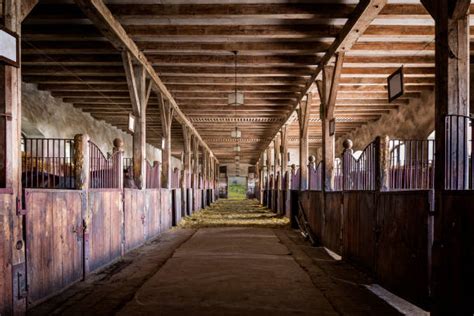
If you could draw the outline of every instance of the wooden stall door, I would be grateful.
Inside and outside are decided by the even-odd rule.
[[[365,270],[371,271],[375,271],[375,259],[376,237],[378,234],[376,227],[376,193],[368,191],[353,191],[344,193],[343,230],[343,257],[348,260],[354,263]]]
[[[88,226],[86,230],[86,272],[92,272],[106,265],[119,258],[122,254],[123,228],[124,221],[123,216],[122,191],[118,189],[100,189],[96,190],[92,189],[89,192]]]
[[[161,216],[160,216],[162,208],[161,205],[161,189],[147,189],[146,192],[146,203],[145,201],[146,209],[147,236],[147,239],[151,239],[157,236],[161,233]]]
[[[36,190],[26,190],[25,196],[26,200],[26,244],[28,295],[28,302],[30,306],[36,304],[57,293],[68,286],[82,279],[83,275],[83,228],[82,205],[82,191]]]
[[[172,215],[171,194],[171,190],[167,189],[161,189],[161,213],[160,211],[161,219],[161,231],[163,232],[171,228],[172,226]]]
[[[133,189],[124,189],[124,223],[125,245],[125,253],[140,246],[145,243],[147,234],[145,209],[145,191]]]
[[[338,254],[342,254],[342,243],[343,199],[343,194],[340,192],[331,192],[325,194],[324,203],[324,215],[323,232],[322,236],[323,244],[328,248]]]
[[[376,275],[380,283],[395,293],[416,304],[426,307],[428,303],[429,275],[429,230],[429,209],[429,191],[409,191],[405,192],[381,192],[377,202],[377,229],[379,233],[376,246]]]

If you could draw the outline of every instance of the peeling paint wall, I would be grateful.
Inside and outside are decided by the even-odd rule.
[[[80,110],[65,102],[58,98],[53,97],[49,92],[38,90],[34,84],[22,83],[22,131],[29,137],[60,138],[73,138],[77,134],[88,134],[93,142],[97,144],[104,153],[112,152],[114,139],[119,138],[123,139],[125,146],[125,157],[132,157],[132,136],[113,126],[105,122],[94,119],[91,115]],[[161,150],[147,144],[147,159],[150,161],[161,161]],[[181,168],[181,160],[172,157],[171,166]]]
[[[390,111],[390,113],[385,114],[378,120],[365,125],[348,134],[338,138],[336,142],[336,156],[339,156],[343,150],[342,142],[346,139],[351,139],[353,142],[353,151],[362,150],[378,136],[383,136],[387,135],[391,138],[400,139],[426,139],[434,129],[435,96],[433,91],[424,91],[419,99],[413,99],[407,104],[400,106],[399,109]]]

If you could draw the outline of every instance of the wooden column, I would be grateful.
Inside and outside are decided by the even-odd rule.
[[[273,171],[275,179],[276,180],[277,175],[282,173],[280,171],[281,159],[280,157],[281,153],[280,146],[281,148],[280,136],[281,135],[277,134],[274,140],[274,153],[273,151],[274,157],[274,171]],[[275,189],[277,189],[282,188],[278,186],[279,184],[275,182]]]
[[[201,147],[202,165],[201,173],[203,181],[203,185],[202,189],[207,189],[207,181],[208,163],[208,155],[205,148]]]
[[[308,188],[308,171],[307,167],[308,151],[308,131],[310,111],[312,102],[312,94],[308,93],[306,101],[301,101],[299,110],[298,111],[299,126],[300,134],[300,142],[299,146],[300,156],[300,190],[305,192]]]
[[[467,173],[467,153],[462,152],[467,144],[463,138],[467,135],[467,126],[459,122],[453,122],[450,127],[457,137],[447,137],[447,131],[446,116],[450,114],[457,115],[469,115],[469,11],[471,0],[421,0],[435,21],[435,61],[436,65],[435,114],[436,148],[435,171],[435,203],[434,228],[432,254],[432,284],[433,304],[432,315],[463,314],[472,314],[472,266],[472,240],[466,241],[471,235],[463,222],[462,205],[443,207],[448,201],[453,202],[456,198],[449,198],[455,191],[445,191],[447,186],[455,190],[465,190],[465,181]],[[446,152],[449,147],[452,152]]]
[[[17,201],[22,201],[21,177],[21,69],[0,63],[0,187],[3,195],[0,203],[0,315],[23,313],[26,309],[25,288],[19,288],[18,277],[20,272],[23,281],[26,274],[25,269],[25,250],[22,230],[23,218],[21,214],[21,209],[17,209]],[[25,6],[22,1],[12,0],[3,0],[3,13],[0,17],[5,28],[21,36],[21,24],[22,20],[34,6],[35,2],[31,2],[31,5]]]
[[[135,126],[133,136],[133,174],[136,185],[140,189],[146,188],[146,110],[151,90],[151,82],[147,82],[146,73],[145,69],[142,64],[134,62],[128,51],[123,51],[122,56],[132,107],[132,111],[135,118]]]
[[[190,188],[191,186],[191,178],[192,174],[191,167],[192,154],[191,141],[192,136],[191,132],[188,127],[184,126],[182,126],[183,134],[183,147],[184,157],[183,161],[184,177],[184,188]]]
[[[323,162],[322,177],[324,191],[334,191],[334,182],[335,140],[335,127],[334,129],[334,133],[331,134],[330,128],[331,124],[336,124],[334,114],[339,81],[343,62],[344,54],[339,52],[336,56],[336,61],[335,66],[324,66],[323,71],[323,79],[316,81],[321,102],[320,109],[320,116],[322,123],[322,130],[323,134],[322,141]]]
[[[193,159],[193,163],[192,188],[194,189],[198,189],[199,187],[199,141],[193,134],[192,141]]]
[[[288,151],[287,126],[283,126],[280,132],[281,138],[281,174],[283,178],[288,169]]]
[[[159,95],[158,98],[160,110],[162,130],[163,143],[162,154],[162,187],[164,188],[171,189],[171,180],[172,172],[170,164],[171,164],[171,127],[173,115],[173,108],[169,105],[168,101],[163,99],[162,95]]]

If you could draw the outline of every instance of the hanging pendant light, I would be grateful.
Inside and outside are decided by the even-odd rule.
[[[240,91],[237,90],[237,51],[234,51],[234,91],[228,95],[228,105],[233,106],[242,106],[244,103],[244,94]]]
[[[240,152],[241,150],[240,144],[239,146],[238,144],[234,147],[234,151],[236,152]]]
[[[240,161],[240,157],[241,156],[237,155],[235,157],[235,162],[239,162]]]
[[[241,138],[241,132],[237,126],[236,126],[234,130],[232,130],[231,135],[232,138],[237,138],[237,139]]]

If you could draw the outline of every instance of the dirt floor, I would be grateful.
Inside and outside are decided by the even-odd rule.
[[[363,285],[372,283],[370,279],[346,263],[333,259],[324,248],[311,247],[294,231],[289,229],[288,220],[277,216],[253,200],[221,200],[212,206],[184,220],[179,227],[164,234],[159,238],[128,254],[120,261],[103,271],[92,276],[84,282],[78,283],[60,295],[29,311],[33,315],[268,315],[400,315],[393,308],[366,289]]]

